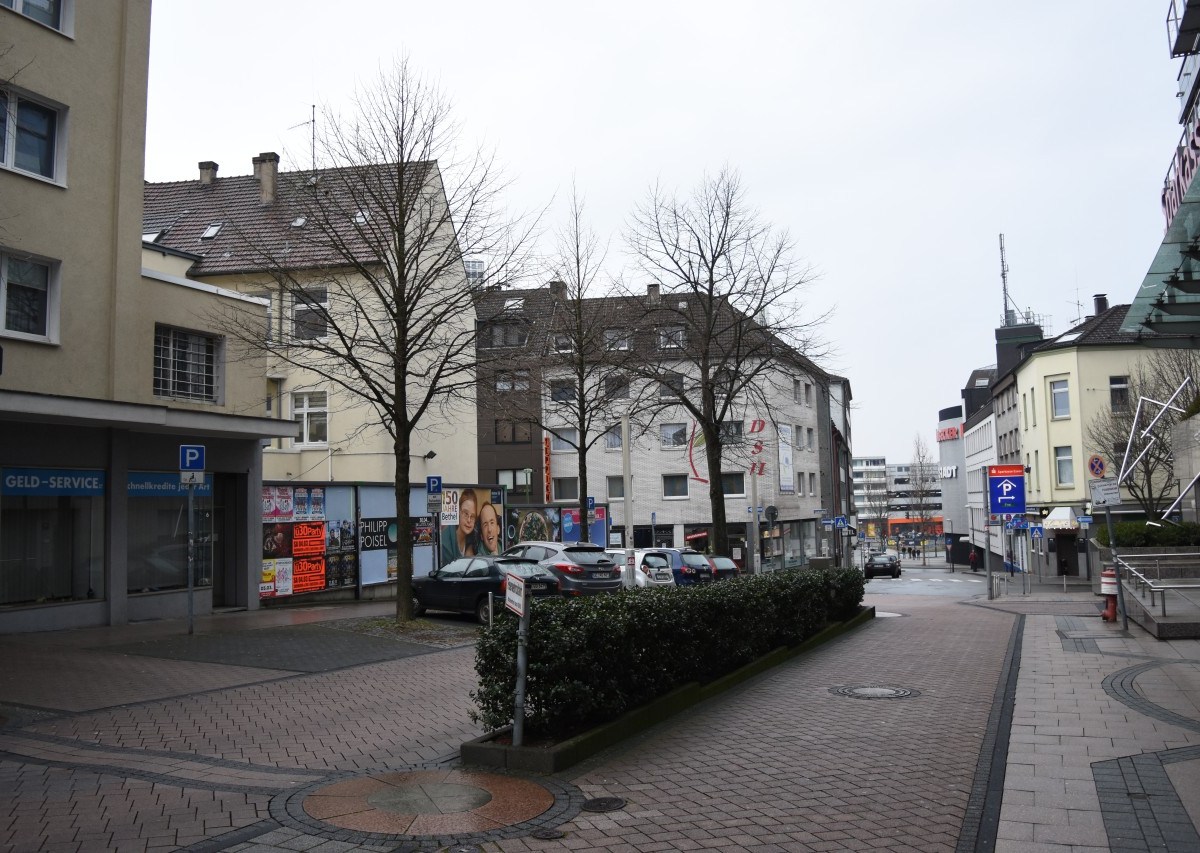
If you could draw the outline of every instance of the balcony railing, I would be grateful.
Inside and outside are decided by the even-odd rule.
[[[1196,52],[1200,35],[1200,0],[1171,0],[1166,21],[1171,57],[1181,57]]]

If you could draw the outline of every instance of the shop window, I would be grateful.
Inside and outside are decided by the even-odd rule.
[[[128,478],[127,531],[127,592],[132,594],[187,588],[188,495],[177,474],[162,472],[130,472]],[[193,498],[194,561],[193,584],[199,587],[211,585],[213,573],[213,494],[212,477],[208,475],[206,484],[195,487]]]

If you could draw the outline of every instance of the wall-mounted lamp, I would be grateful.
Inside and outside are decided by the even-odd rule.
[[[431,460],[437,456],[436,451],[430,450],[422,457],[426,460]]]

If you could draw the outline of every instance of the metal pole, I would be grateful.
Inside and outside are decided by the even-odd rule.
[[[752,469],[750,473],[751,487],[751,514],[753,520],[751,526],[751,546],[752,556],[750,565],[752,574],[760,574],[759,557],[759,526],[757,480],[757,475]]]
[[[528,661],[528,636],[531,612],[533,604],[533,596],[526,596],[524,611],[519,620],[517,644],[517,676],[515,690],[514,715],[512,745],[518,747],[523,745],[526,680]]]
[[[625,586],[629,589],[635,588],[634,568],[635,560],[633,545],[632,476],[630,436],[630,421],[629,414],[624,414],[621,419],[622,441],[623,490],[625,532]],[[652,530],[652,537],[651,548],[654,544],[653,539],[654,534]]]
[[[1121,578],[1120,568],[1117,562],[1116,544],[1110,507],[1106,505],[1105,510],[1107,528],[1110,541],[1110,551],[1116,576],[1119,608],[1122,616],[1123,630],[1128,631],[1128,616],[1123,591],[1123,584]]]
[[[187,565],[187,589],[188,613],[187,634],[192,635],[194,631],[194,561],[195,557],[194,528],[194,483],[188,483],[188,492]]]

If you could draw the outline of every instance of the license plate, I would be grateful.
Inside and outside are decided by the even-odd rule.
[[[528,585],[528,588],[532,590],[537,591],[545,590],[547,587],[547,585],[543,583],[532,583]]]
[[[609,572],[592,572],[590,575],[591,578],[596,579],[607,579],[612,577],[612,574]]]
[[[655,576],[656,580],[663,581],[670,580],[671,576],[669,572],[658,572]]]

